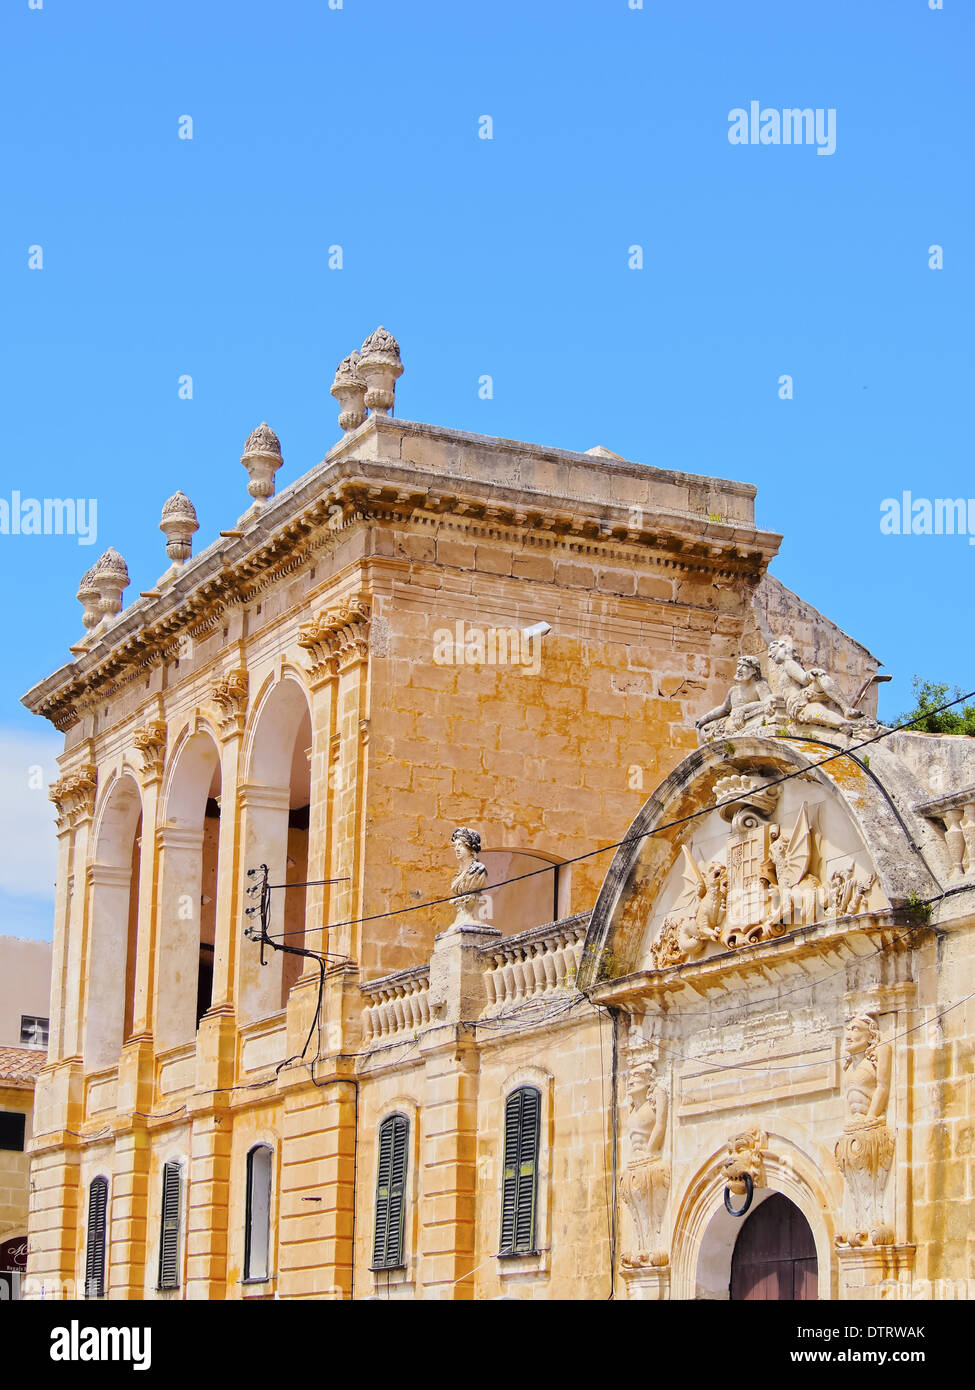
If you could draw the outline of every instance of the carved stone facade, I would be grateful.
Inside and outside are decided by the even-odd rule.
[[[752,487],[631,464],[605,450],[577,453],[476,436],[389,416],[401,365],[397,343],[381,329],[343,363],[335,382],[344,434],[319,465],[274,496],[280,446],[263,426],[243,454],[260,503],[121,612],[117,562],[84,577],[86,637],[24,700],[66,734],[58,782],[59,856],[51,1048],[37,1088],[30,1279],[75,1290],[85,1266],[87,1189],[99,1175],[110,1181],[109,1297],[156,1298],[164,1163],[179,1163],[186,1183],[177,1297],[727,1299],[739,1235],[775,1193],[809,1224],[820,1298],[928,1297],[970,1275],[972,1015],[968,1006],[975,912],[975,759],[963,740],[884,731],[872,718],[876,663],[862,647],[766,576],[779,537],[755,528]],[[538,669],[434,659],[437,631],[514,625],[544,632]],[[380,1126],[406,1123],[402,1246],[384,1266],[373,1257]],[[246,1269],[247,1156],[262,1146],[272,1152],[269,1270],[255,1280]],[[270,881],[269,946],[242,935],[261,864]]]

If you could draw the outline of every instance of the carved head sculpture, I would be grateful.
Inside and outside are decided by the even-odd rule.
[[[869,1013],[863,1013],[851,1017],[846,1024],[844,1039],[844,1066],[847,1067],[864,1057],[868,1060],[876,1062],[876,1050],[880,1040],[880,1031],[879,1024],[875,1016]]]
[[[795,659],[795,647],[791,638],[781,637],[773,639],[768,648],[768,657],[777,663]]]
[[[466,865],[478,856],[481,850],[481,837],[476,831],[469,827],[459,827],[451,834],[451,843],[454,847],[456,858],[461,865]]]
[[[722,1164],[722,1172],[729,1188],[736,1194],[740,1194],[746,1190],[745,1176],[750,1177],[756,1187],[764,1186],[764,1156],[768,1143],[768,1133],[757,1128],[749,1132],[736,1135],[728,1142],[728,1153]]]
[[[653,1064],[645,1063],[631,1069],[627,1084],[627,1092],[631,1114],[635,1116],[647,1106],[651,1116],[656,1116],[657,1073]]]
[[[762,676],[761,664],[757,657],[745,655],[740,655],[735,669],[735,679],[740,682],[760,680]]]

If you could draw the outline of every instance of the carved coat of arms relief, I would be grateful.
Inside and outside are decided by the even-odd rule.
[[[776,938],[797,927],[864,909],[875,879],[865,884],[857,878],[855,868],[835,872],[825,886],[818,873],[817,843],[807,804],[804,800],[790,825],[772,820],[781,789],[752,774],[733,774],[716,781],[713,792],[720,816],[731,824],[724,855],[701,865],[686,845],[681,849],[683,889],[651,949],[654,967],[661,969],[702,958],[711,945],[724,951]]]

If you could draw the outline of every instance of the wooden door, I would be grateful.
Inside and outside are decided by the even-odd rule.
[[[733,1301],[777,1300],[813,1300],[817,1299],[818,1265],[812,1231],[799,1209],[782,1194],[772,1194],[745,1219],[733,1249],[730,1296]]]

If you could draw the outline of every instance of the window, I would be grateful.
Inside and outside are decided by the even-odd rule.
[[[49,1036],[49,1019],[45,1018],[29,1016],[21,1016],[20,1042],[24,1045],[31,1046],[47,1047]]]
[[[26,1118],[24,1114],[14,1112],[0,1111],[0,1150],[23,1152],[25,1145],[25,1126]]]
[[[108,1180],[100,1175],[91,1182],[89,1193],[85,1282],[85,1298],[103,1298],[105,1294],[106,1232]]]
[[[516,1255],[534,1253],[541,1095],[535,1087],[521,1087],[508,1096],[505,1109],[505,1134],[500,1255]]]
[[[402,1268],[405,1264],[404,1253],[405,1190],[409,1125],[405,1116],[397,1114],[386,1118],[380,1126],[374,1245],[372,1267],[375,1271]]]
[[[251,1149],[247,1157],[247,1195],[245,1241],[244,1277],[245,1281],[264,1281],[269,1278],[270,1210],[272,1167],[272,1150],[265,1144]]]
[[[171,1161],[164,1164],[163,1175],[158,1284],[158,1290],[171,1290],[179,1287],[179,1238],[181,1191],[181,1168],[179,1162]]]

